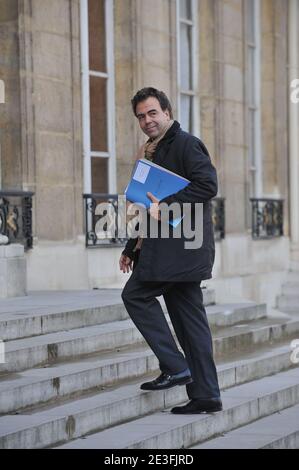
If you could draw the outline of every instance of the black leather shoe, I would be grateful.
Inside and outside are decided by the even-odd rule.
[[[184,371],[176,374],[170,375],[163,373],[156,379],[152,381],[141,384],[140,388],[143,390],[162,390],[167,389],[173,387],[177,385],[185,385],[189,383],[193,382],[189,368]]]
[[[172,408],[171,412],[175,414],[187,414],[208,413],[217,412],[222,410],[222,402],[220,398],[210,398],[208,399],[191,399],[191,401],[185,405]]]

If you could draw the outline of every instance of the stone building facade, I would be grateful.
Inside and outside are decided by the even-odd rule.
[[[26,252],[28,290],[83,289],[124,284],[128,276],[118,272],[118,260],[122,247],[114,245],[89,248],[85,245],[85,210],[83,194],[96,193],[122,194],[127,183],[137,151],[144,138],[132,113],[130,99],[138,89],[148,85],[164,90],[173,103],[174,114],[183,127],[201,138],[209,149],[219,177],[219,196],[225,198],[225,238],[217,241],[214,279],[207,284],[216,288],[217,299],[222,301],[239,297],[266,301],[273,306],[290,265],[299,261],[298,183],[299,179],[299,104],[291,101],[291,84],[299,75],[299,0],[0,0],[0,78],[5,86],[5,103],[0,105],[1,187],[5,190],[33,191],[33,249]],[[283,236],[265,239],[253,239],[251,197],[284,199]]]

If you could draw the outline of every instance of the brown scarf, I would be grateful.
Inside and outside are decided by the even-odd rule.
[[[175,122],[171,119],[167,124],[162,134],[159,136],[155,138],[150,139],[145,143],[144,148],[144,157],[149,160],[151,161],[153,160],[153,156],[157,147],[158,143],[162,140],[167,132],[173,124]]]
[[[164,137],[167,132],[173,124],[175,122],[172,120],[170,120],[164,130],[162,134],[155,138],[150,138],[139,150],[136,159],[145,158],[151,161],[153,160],[153,157],[158,144]],[[136,245],[133,251],[135,252],[136,250],[141,249],[142,242],[142,238],[138,236],[138,240]]]

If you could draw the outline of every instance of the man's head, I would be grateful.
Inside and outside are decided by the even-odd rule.
[[[162,135],[170,120],[173,120],[172,107],[166,95],[162,91],[158,91],[157,89],[149,87],[150,88],[144,88],[138,91],[131,102],[134,113],[138,120],[140,127],[147,136],[151,138],[156,138]]]

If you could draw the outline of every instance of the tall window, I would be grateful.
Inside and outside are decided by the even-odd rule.
[[[81,0],[81,46],[83,122],[84,178],[84,192],[110,193],[116,191],[115,148],[115,142],[114,131],[115,127],[114,108],[114,75],[113,52],[113,0]]]
[[[200,132],[199,127],[198,110],[196,93],[197,89],[197,76],[196,72],[197,66],[196,54],[197,34],[196,21],[197,13],[195,0],[177,0],[177,62],[178,72],[177,76],[178,86],[178,118],[184,130],[198,136]]]
[[[247,0],[245,3],[247,9],[245,13],[247,34],[247,90],[248,112],[248,156],[250,176],[250,196],[255,197],[262,197],[262,159],[261,136],[261,101],[260,97],[261,91],[261,58],[260,45],[261,41],[260,36],[260,0]]]

